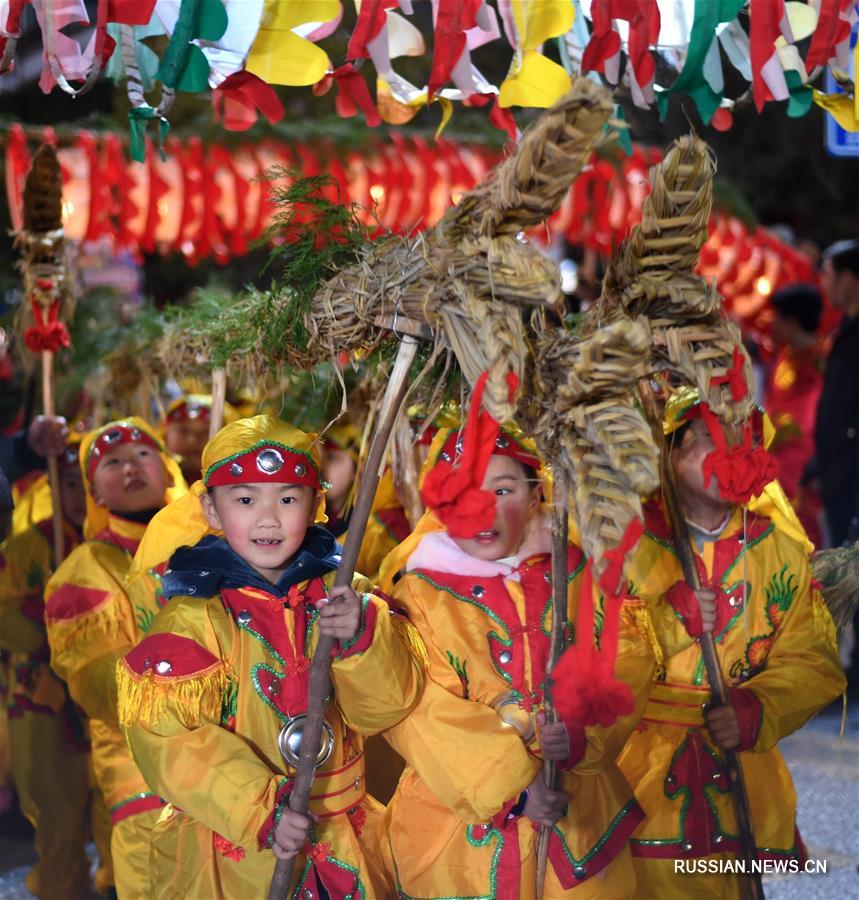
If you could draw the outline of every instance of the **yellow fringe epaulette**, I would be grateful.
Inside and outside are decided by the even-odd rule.
[[[838,640],[835,622],[824,599],[818,590],[812,590],[812,607],[814,626],[818,635],[837,656],[838,653]]]
[[[622,612],[629,617],[631,623],[637,630],[644,640],[651,646],[656,662],[655,680],[664,680],[666,674],[665,667],[664,651],[657,637],[649,609],[644,602],[624,603]]]
[[[118,716],[120,724],[126,728],[139,723],[149,727],[157,725],[161,717],[169,708],[186,728],[200,727],[207,721],[220,721],[223,699],[236,682],[236,676],[231,667],[220,661],[209,669],[189,675],[175,678],[159,676],[151,669],[140,675],[133,671],[123,658],[117,662]]]
[[[54,619],[49,621],[49,640],[53,653],[63,653],[78,645],[88,643],[96,637],[113,638],[119,633],[121,626],[121,606],[111,594],[108,595],[104,602],[94,609],[69,619]]]
[[[411,652],[422,664],[425,670],[429,668],[430,663],[426,646],[419,632],[411,622],[403,615],[392,613],[391,618],[392,627],[397,635],[408,647]]]

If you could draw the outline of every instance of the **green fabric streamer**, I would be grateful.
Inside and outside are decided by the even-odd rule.
[[[612,126],[613,132],[621,149],[626,156],[631,156],[633,151],[630,130],[626,122],[626,117],[623,109],[619,104],[615,104],[614,118],[624,124]],[[607,122],[606,128],[609,127]]]
[[[139,107],[133,107],[129,110],[130,154],[133,160],[139,162],[146,162],[146,132],[148,123],[156,118],[159,122],[158,133],[158,149],[162,159],[166,161],[163,145],[169,131],[169,122],[163,116],[159,116],[157,110],[149,105]]]
[[[692,97],[704,122],[708,124],[721,102],[723,93],[714,91],[704,75],[704,63],[715,37],[717,25],[736,19],[745,4],[745,0],[696,0],[687,56],[683,69],[671,87],[657,94],[660,117],[664,120],[667,113],[670,94],[683,92]]]
[[[201,49],[190,42],[196,39],[211,41],[218,41],[226,30],[228,22],[226,10],[220,0],[182,0],[177,21],[156,77],[167,87],[186,92],[198,92],[208,89],[209,64]]]
[[[799,72],[795,70],[790,70],[785,73],[786,81],[790,95],[788,100],[787,115],[792,118],[799,118],[805,116],[810,110],[813,105],[813,89],[807,85],[803,83]]]

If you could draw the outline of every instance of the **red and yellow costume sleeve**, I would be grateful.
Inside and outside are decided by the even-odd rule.
[[[463,696],[462,676],[451,662],[445,649],[439,645],[430,623],[435,590],[429,582],[414,576],[405,576],[398,584],[394,596],[422,636],[427,649],[429,668],[425,690],[418,704],[404,721],[385,736],[391,744],[420,776],[433,795],[466,823],[488,821],[531,783],[541,770],[541,761],[528,750],[517,732],[504,723],[492,707]]]
[[[130,607],[123,593],[123,585],[130,561],[126,552],[114,545],[98,541],[87,541],[67,557],[48,583],[46,591],[46,619],[52,667],[68,685],[72,696],[90,718],[116,723],[116,701],[115,678],[111,677],[118,659],[133,646],[136,638]]]
[[[305,640],[295,626],[302,611],[256,589],[244,589],[209,598],[174,598],[157,616],[146,638],[117,666],[120,717],[136,762],[148,783],[176,807],[163,839],[169,843],[182,837],[183,869],[173,873],[174,885],[181,895],[238,896],[265,889],[275,864],[270,848],[275,827],[291,789],[295,771],[279,754],[277,737],[286,720],[278,685],[307,672],[316,638],[315,624],[309,628],[310,641],[299,656],[290,656]],[[415,703],[422,689],[424,665],[420,657],[420,639],[379,598],[364,594],[361,629],[353,642],[341,647],[331,669],[336,696],[326,715],[333,737],[333,753],[317,772],[310,808],[319,818],[313,843],[327,851],[314,851],[313,866],[329,890],[339,891],[337,877],[352,877],[349,887],[361,885],[368,896],[384,894],[380,808],[364,791],[363,735],[386,729],[401,719]],[[307,686],[294,699],[293,713],[304,712]],[[356,841],[366,823],[368,833]]]

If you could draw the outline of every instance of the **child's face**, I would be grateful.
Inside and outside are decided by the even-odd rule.
[[[704,487],[703,460],[716,449],[705,422],[701,419],[695,419],[685,431],[679,446],[672,451],[671,458],[681,495],[691,500],[705,503],[710,506],[722,505],[726,511],[733,505],[721,498],[716,478],[711,478],[709,485]]]
[[[528,520],[537,510],[541,497],[541,487],[528,481],[524,467],[520,463],[508,456],[492,455],[482,485],[483,490],[491,491],[496,496],[496,510],[495,519],[491,529],[479,533],[472,538],[453,538],[458,546],[470,555],[483,560],[497,560],[516,555],[524,539]]]
[[[169,483],[169,477],[159,453],[155,448],[143,443],[126,443],[109,450],[101,458],[93,476],[92,493],[96,504],[118,513],[135,513],[162,507],[164,503],[164,495]]]
[[[322,470],[324,480],[330,484],[326,495],[327,501],[332,509],[339,509],[345,500],[353,483],[356,473],[356,464],[348,452],[332,448],[326,448],[324,452]]]
[[[270,483],[259,483],[215,487],[201,497],[210,527],[222,531],[229,546],[260,574],[275,584],[289,564],[304,540],[307,529],[314,522],[321,495],[308,486]]]
[[[62,508],[64,516],[71,522],[78,527],[82,526],[86,516],[86,497],[83,479],[78,466],[61,471],[59,479]]]
[[[198,478],[200,473],[202,452],[209,438],[209,423],[200,419],[190,419],[183,421],[171,423],[167,428],[165,436],[165,443],[170,452],[183,458],[183,471],[187,467],[188,471],[196,473]]]

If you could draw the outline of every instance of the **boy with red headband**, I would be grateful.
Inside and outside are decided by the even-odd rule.
[[[756,443],[750,426],[726,426],[692,388],[680,388],[671,395],[664,411],[664,432],[670,436],[670,458],[684,515],[689,525],[702,588],[694,592],[684,580],[666,515],[658,497],[645,506],[646,531],[629,572],[637,594],[651,605],[659,641],[666,649],[666,677],[655,683],[643,717],[617,761],[648,816],[632,838],[631,845],[641,897],[739,897],[739,879],[723,874],[675,874],[675,860],[734,860],[740,849],[723,750],[740,751],[759,858],[803,861],[807,854],[796,827],[796,794],[776,745],[841,693],[845,684],[837,649],[833,622],[810,572],[802,532],[784,495],[771,481],[775,469],[764,448]],[[732,706],[713,708],[697,637],[712,632],[723,674],[730,687]]]
[[[135,572],[169,559],[162,589],[170,601],[157,616],[146,638],[118,664],[120,716],[135,758],[151,786],[171,803],[154,832],[152,850],[153,897],[264,897],[278,858],[298,857],[289,894],[309,898],[381,897],[390,895],[382,853],[382,808],[365,793],[363,736],[394,726],[417,700],[424,680],[419,640],[402,617],[391,615],[386,603],[369,593],[369,582],[356,574],[352,587],[332,588],[341,549],[332,535],[318,524],[326,518],[317,438],[270,416],[255,416],[224,427],[203,452],[204,477],[187,496],[155,517],[135,561]],[[307,709],[310,660],[319,633],[340,640],[332,668],[334,695],[328,706],[308,817],[289,809]]]
[[[575,888],[574,897],[635,897],[635,885],[626,839],[644,816],[613,760],[633,726],[654,668],[654,657],[638,626],[647,614],[641,603],[624,602],[620,615],[616,676],[628,685],[626,713],[606,727],[568,723],[546,724],[543,712],[545,674],[551,638],[551,521],[541,502],[540,461],[532,444],[511,428],[502,428],[480,409],[482,382],[478,382],[465,428],[439,431],[425,464],[422,491],[427,510],[412,535],[382,564],[383,585],[406,610],[426,643],[430,664],[424,695],[410,715],[385,736],[408,764],[388,809],[390,846],[399,896],[500,898],[535,896],[537,827],[551,827],[544,898],[560,897]],[[567,564],[570,620],[591,582],[588,564],[577,546],[569,544]],[[543,759],[557,761],[562,774],[558,791],[550,790],[544,782]]]
[[[89,863],[85,850],[89,828],[89,742],[65,686],[48,667],[49,653],[44,621],[44,587],[54,566],[53,519],[48,518],[7,539],[0,550],[0,648],[10,653],[9,717],[12,772],[22,811],[34,827],[38,861],[27,877],[27,889],[36,896],[47,898],[87,898],[90,894]],[[58,457],[65,548],[68,554],[81,542],[86,505],[78,458],[79,438]],[[110,883],[100,879],[99,887],[104,891]]]
[[[80,464],[86,491],[85,542],[75,549],[55,572],[46,588],[46,620],[52,668],[68,685],[72,697],[89,718],[93,768],[114,824],[110,847],[118,898],[149,897],[149,832],[164,805],[162,800],[150,791],[133,762],[118,725],[115,662],[141,638],[143,627],[158,607],[156,576],[147,578],[147,586],[132,603],[125,593],[125,580],[135,551],[151,518],[159,508],[186,489],[178,466],[145,421],[134,417],[110,423],[85,435],[80,447]]]

